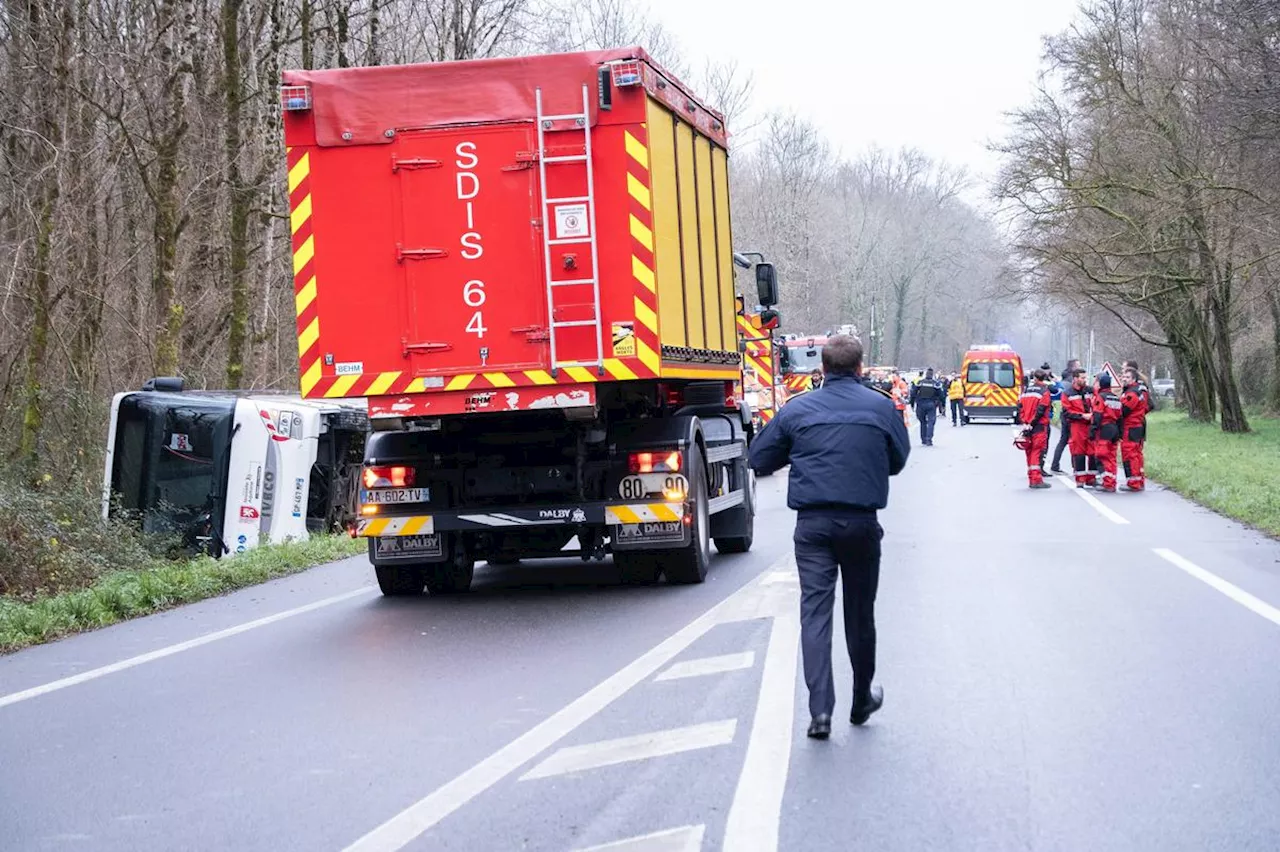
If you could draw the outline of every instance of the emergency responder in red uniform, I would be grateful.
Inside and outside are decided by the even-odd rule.
[[[1105,372],[1097,377],[1097,392],[1094,397],[1093,410],[1093,425],[1095,432],[1094,450],[1102,470],[1101,481],[1101,491],[1115,492],[1117,467],[1116,444],[1121,436],[1121,426],[1123,411],[1122,400],[1111,390],[1111,376]]]
[[[1042,459],[1048,445],[1049,425],[1052,409],[1051,390],[1047,383],[1047,373],[1039,368],[1033,374],[1034,381],[1021,393],[1016,422],[1024,425],[1023,436],[1017,444],[1025,449],[1029,488],[1038,489],[1050,487],[1050,483],[1046,482],[1041,467]]]
[[[1137,362],[1133,360],[1127,360],[1124,364],[1124,369],[1133,373],[1136,378],[1137,391],[1141,394],[1146,405],[1148,412],[1156,411],[1158,406],[1149,389],[1147,379],[1140,370]]]
[[[1143,491],[1145,486],[1144,467],[1144,446],[1146,430],[1146,417],[1148,410],[1148,392],[1134,369],[1126,369],[1123,374],[1124,392],[1121,398],[1122,412],[1121,456],[1126,478],[1126,488],[1131,491]]]
[[[1062,417],[1064,428],[1068,430],[1068,447],[1070,452],[1076,485],[1079,489],[1096,483],[1096,474],[1089,469],[1089,457],[1093,454],[1089,434],[1092,415],[1089,390],[1086,384],[1084,369],[1075,368],[1072,373],[1070,386],[1064,391],[1062,399]]]

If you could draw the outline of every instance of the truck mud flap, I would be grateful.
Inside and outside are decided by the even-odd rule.
[[[384,564],[390,562],[436,562],[445,560],[445,535],[440,533],[397,536],[383,536],[369,538],[369,557],[374,564]]]

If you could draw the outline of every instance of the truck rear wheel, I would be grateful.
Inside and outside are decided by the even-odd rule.
[[[406,565],[391,565],[375,565],[375,573],[380,590],[384,596],[412,596],[421,595],[426,581],[426,572],[423,566],[410,564]]]
[[[710,559],[709,508],[707,479],[701,447],[694,445],[689,454],[688,478],[690,482],[690,501],[692,505],[691,540],[689,545],[678,550],[653,551],[670,584],[695,584],[705,581]]]
[[[426,577],[426,588],[431,595],[443,595],[469,592],[474,576],[475,560],[468,558],[459,558],[450,562],[431,566]]]

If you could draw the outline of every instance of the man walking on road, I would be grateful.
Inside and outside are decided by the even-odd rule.
[[[781,409],[750,446],[750,465],[758,474],[769,474],[791,464],[787,503],[797,514],[794,544],[801,591],[801,641],[811,717],[808,737],[825,740],[830,734],[835,697],[832,663],[833,613],[837,575],[842,582],[846,642],[854,674],[854,691],[850,722],[861,726],[883,705],[883,690],[873,686],[876,652],[874,605],[878,587],[882,534],[876,512],[888,505],[889,477],[900,473],[908,459],[910,443],[905,424],[893,401],[859,383],[863,349],[855,336],[831,336],[821,354],[826,381],[822,389],[796,398]]]
[[[940,384],[934,378],[933,368],[928,368],[923,378],[911,388],[909,402],[914,407],[920,426],[921,443],[925,446],[932,446],[939,407],[943,399],[943,392]]]

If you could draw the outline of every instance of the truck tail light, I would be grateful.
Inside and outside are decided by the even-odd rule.
[[[364,468],[363,473],[363,483],[366,488],[393,487],[407,487],[415,485],[415,469],[407,466],[373,466]]]
[[[632,474],[642,474],[664,472],[678,473],[681,469],[682,459],[682,453],[678,451],[664,451],[662,452],[650,452],[630,453],[629,458],[629,469]]]

